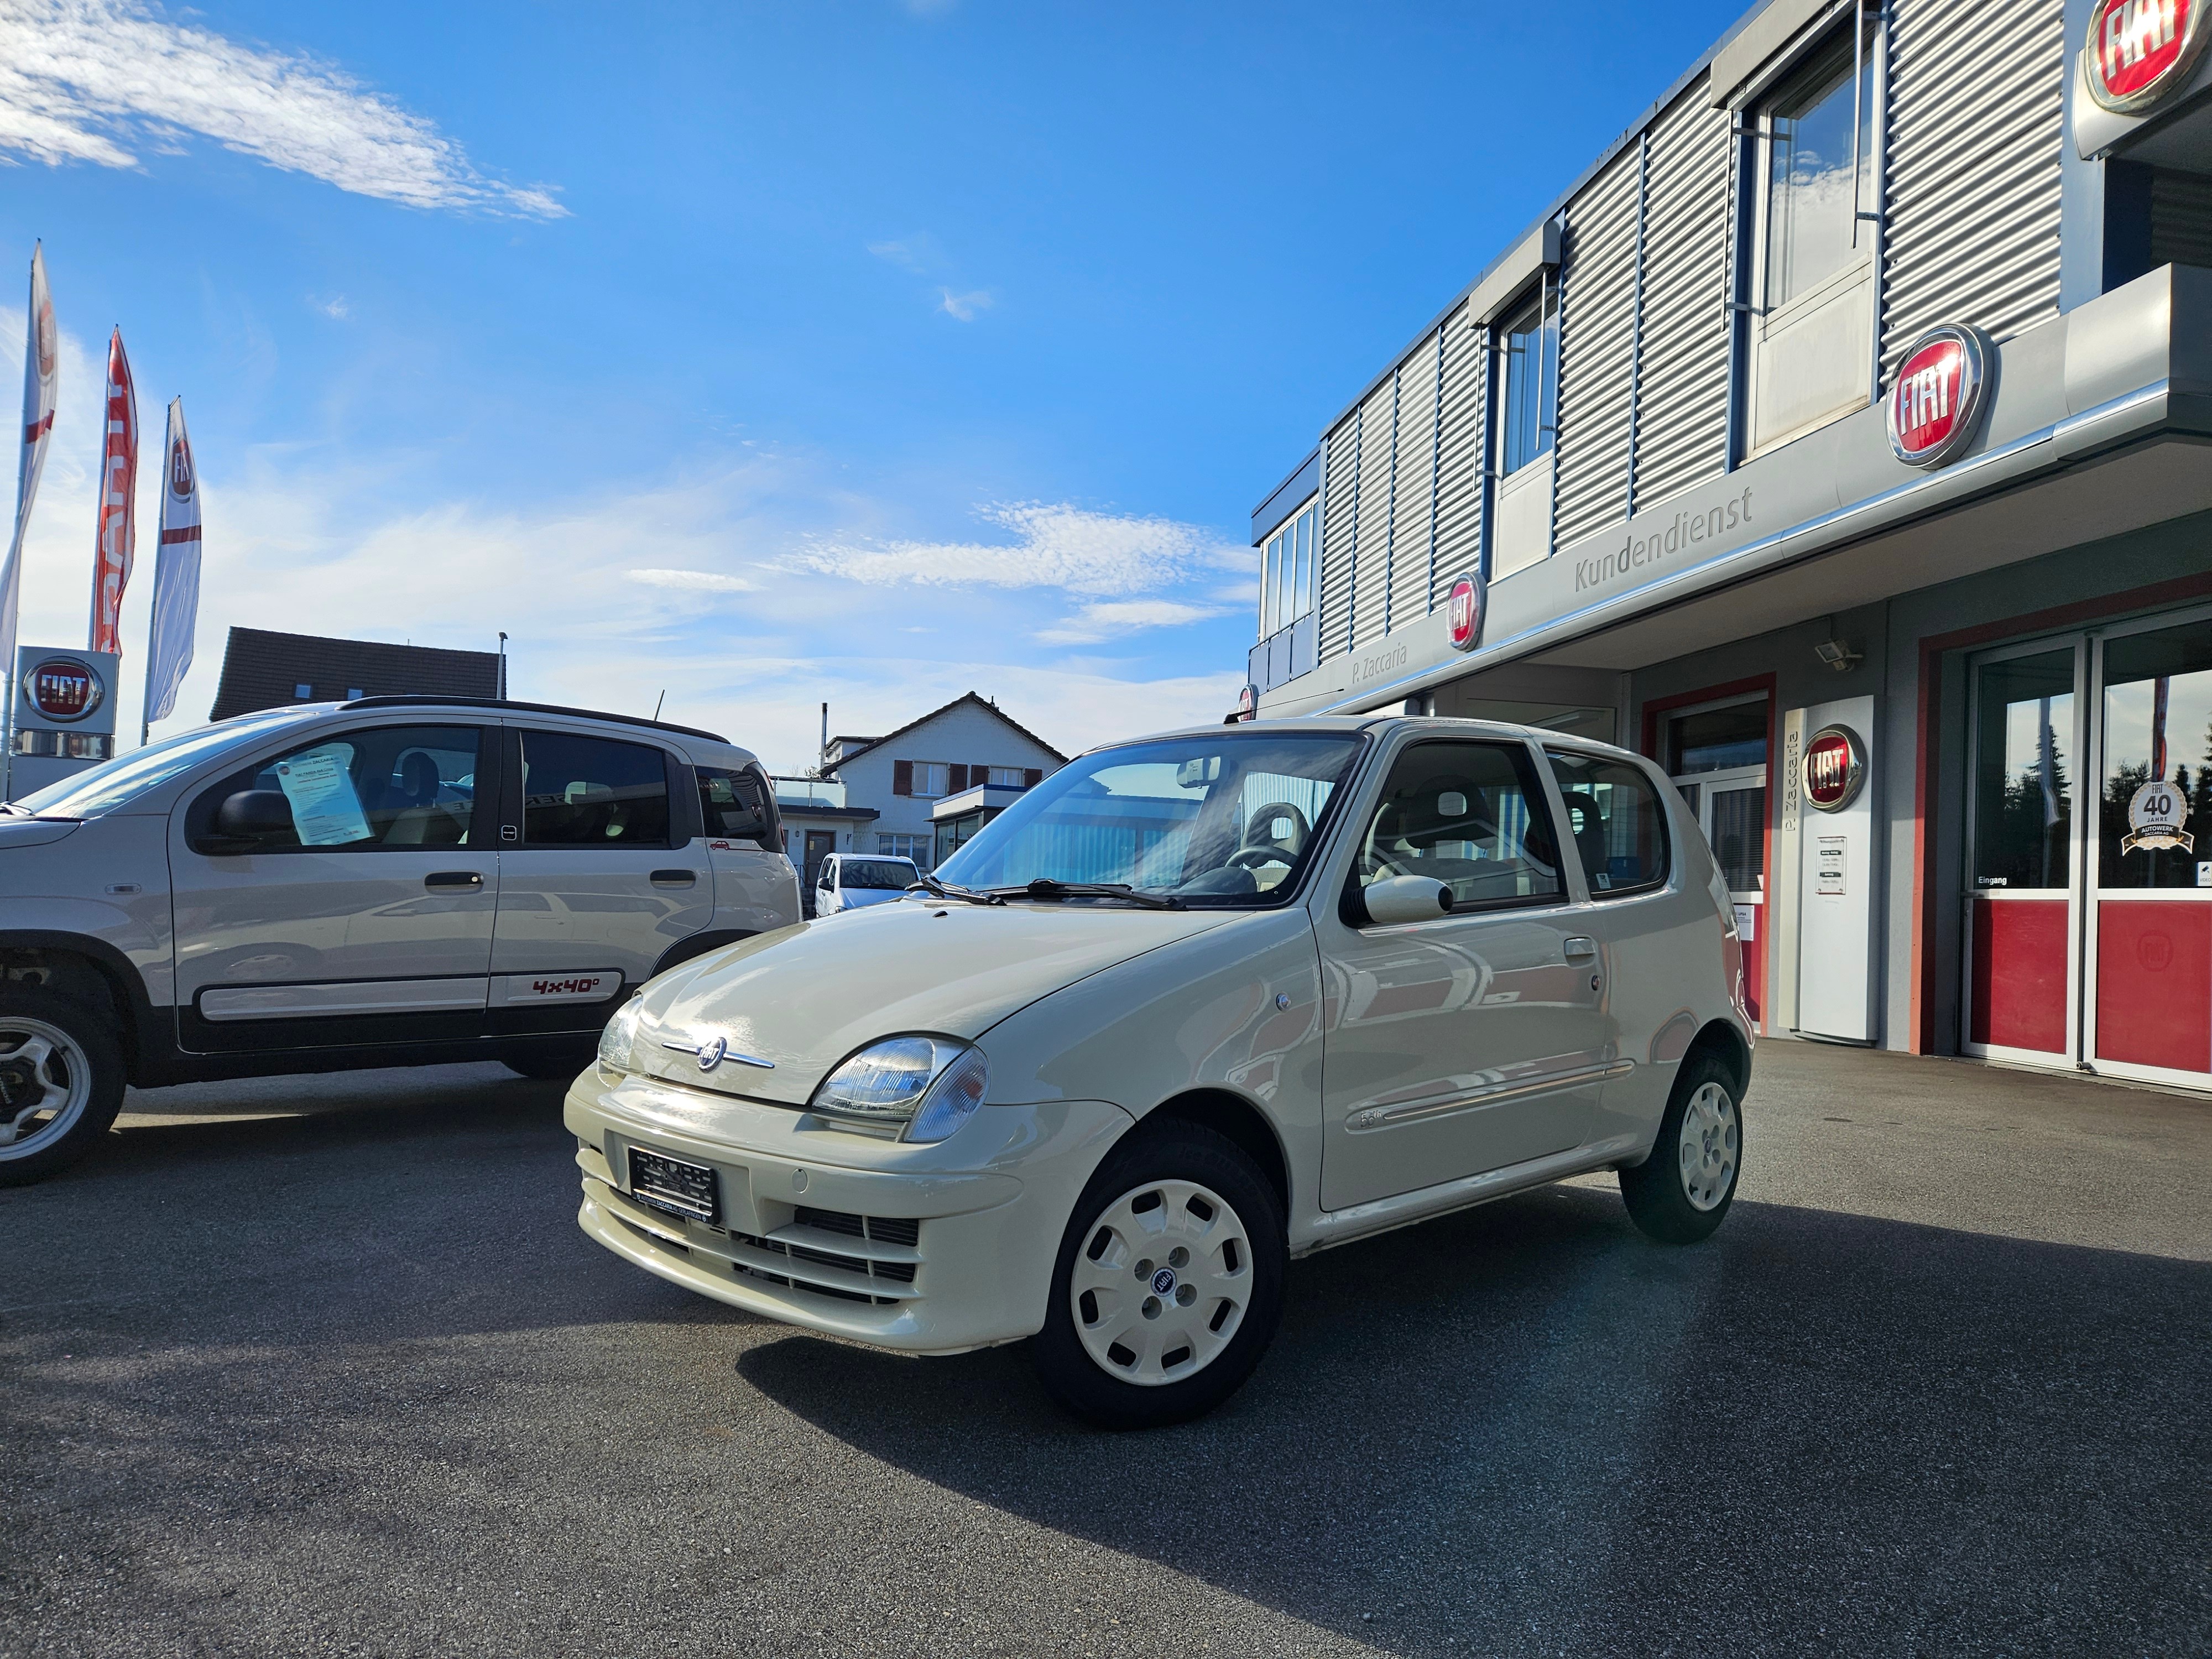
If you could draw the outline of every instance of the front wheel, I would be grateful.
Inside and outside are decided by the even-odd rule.
[[[1065,1407],[1098,1425],[1116,1429],[1160,1426],[1202,1415],[1236,1391],[1255,1370],[1278,1324],[1288,1253],[1280,1204],[1266,1178],[1242,1150],[1209,1130],[1180,1123],[1138,1131],[1105,1160],[1076,1205],[1056,1258],[1045,1323],[1031,1349],[1042,1384]]]
[[[1643,1164],[1620,1171],[1619,1179],[1625,1202],[1636,1225],[1650,1237],[1665,1243],[1691,1243],[1714,1232],[1733,1202],[1743,1156],[1741,1116],[1735,1084],[1728,1068],[1709,1054],[1686,1060],[1680,1070],[1651,1153]]]
[[[92,1008],[41,987],[15,985],[0,991],[0,1186],[25,1185],[58,1172],[85,1156],[106,1133],[122,1104],[125,1082],[124,1057],[110,1021]]]

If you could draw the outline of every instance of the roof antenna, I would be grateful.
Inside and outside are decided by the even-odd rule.
[[[664,687],[657,699],[653,718],[655,721],[659,721],[665,695],[665,690]]]

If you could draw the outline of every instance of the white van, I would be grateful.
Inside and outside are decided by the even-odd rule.
[[[240,1075],[496,1058],[531,1077],[567,1076],[586,1064],[607,1017],[646,979],[704,951],[797,922],[798,877],[781,849],[773,788],[756,757],[712,733],[672,724],[507,701],[388,696],[268,710],[183,732],[88,770],[0,810],[0,1185],[32,1181],[74,1163],[106,1133],[125,1089]]]
[[[845,854],[829,855],[823,862],[815,893],[814,913],[817,918],[900,900],[908,888],[920,882],[920,871],[912,860],[904,857]]]

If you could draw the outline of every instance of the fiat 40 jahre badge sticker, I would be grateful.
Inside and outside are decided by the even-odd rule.
[[[2120,842],[2123,854],[2137,849],[2193,851],[2193,838],[2183,827],[2189,817],[2189,805],[2179,786],[2154,779],[2140,787],[2130,799],[2128,811],[2130,829]]]

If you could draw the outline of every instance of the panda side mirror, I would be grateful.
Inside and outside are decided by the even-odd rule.
[[[1416,876],[1399,876],[1381,880],[1348,892],[1346,908],[1357,914],[1352,925],[1388,926],[1433,920],[1451,911],[1453,902],[1450,887],[1436,878]]]

